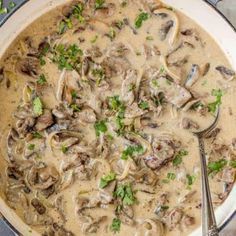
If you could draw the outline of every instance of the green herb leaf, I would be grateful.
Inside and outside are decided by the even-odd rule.
[[[136,17],[135,22],[135,28],[137,29],[142,27],[140,26],[142,26],[144,21],[145,21],[149,18],[149,14],[145,12],[142,12]]]
[[[37,83],[40,85],[45,85],[47,82],[46,78],[44,74],[42,74],[39,76],[39,80],[38,78]]]
[[[231,167],[236,168],[236,160],[231,160],[229,164]]]
[[[108,186],[110,182],[114,181],[116,178],[116,174],[112,172],[107,175],[102,177],[100,181],[99,187],[102,188],[104,188]]]
[[[35,149],[35,144],[29,144],[27,147],[27,149],[32,151],[33,150]]]
[[[219,106],[221,105],[222,101],[222,97],[224,94],[222,90],[218,89],[219,90],[213,89],[212,92],[212,96],[215,96],[216,97],[216,101],[208,104],[208,111],[214,114]]]
[[[72,15],[76,18],[77,18],[80,23],[84,23],[85,21],[85,19],[82,15],[84,9],[84,5],[83,3],[79,3],[75,6],[74,7]]]
[[[101,133],[103,133],[107,132],[108,129],[107,128],[105,121],[98,121],[100,122],[96,122],[94,126],[97,137],[98,135],[99,137]]]
[[[81,110],[77,104],[71,104],[70,107],[72,108],[74,112],[78,112],[81,111]]]
[[[95,0],[95,10],[96,10],[100,9],[104,7],[105,0]]]
[[[110,230],[115,233],[120,232],[121,222],[121,220],[117,218],[115,218],[112,220],[112,224],[110,226]]]
[[[196,180],[196,176],[187,174],[186,176],[187,180],[187,185],[189,186],[193,185],[194,181]]]
[[[145,150],[144,149],[142,145],[136,145],[134,146],[128,146],[122,153],[121,159],[123,160],[127,160],[129,158],[133,158],[134,156],[143,154]]]
[[[111,27],[108,34],[107,35],[110,39],[112,42],[114,40],[116,36],[116,32],[114,28],[112,27]]]
[[[38,132],[33,132],[32,136],[33,134],[33,138],[41,139],[43,136]]]
[[[0,15],[8,13],[8,12],[7,8],[1,8],[0,11]]]
[[[209,162],[208,165],[208,174],[215,174],[223,170],[223,169],[227,164],[227,160],[221,159],[221,160],[213,162]]]
[[[68,151],[68,147],[64,145],[61,146],[61,150],[64,154]]]
[[[142,101],[138,104],[139,108],[142,108],[140,109],[145,110],[149,109],[149,106],[148,102],[144,101]]]
[[[80,64],[80,59],[83,54],[83,51],[75,44],[71,44],[73,45],[66,46],[62,44],[60,44],[53,48],[53,56],[52,61],[57,64],[59,69],[61,70],[64,68],[68,70],[78,69],[78,67]]]
[[[76,99],[77,97],[77,92],[73,90],[71,93],[72,99]]]
[[[121,100],[120,102],[119,96],[112,96],[114,97],[109,97],[108,102],[110,110],[111,109],[114,111],[118,111],[122,105]]]
[[[171,180],[175,180],[176,176],[175,173],[168,173],[167,176],[167,178]]]
[[[114,196],[121,199],[123,204],[126,205],[133,205],[136,201],[136,199],[132,190],[130,183],[126,184],[124,184],[118,185],[114,193]]]
[[[35,114],[35,115],[39,116],[43,114],[43,105],[39,97],[36,97],[33,101],[33,110]]]
[[[180,165],[182,162],[182,158],[187,155],[188,155],[188,151],[184,150],[180,150],[175,156],[175,158],[173,160],[173,165],[176,166]]]

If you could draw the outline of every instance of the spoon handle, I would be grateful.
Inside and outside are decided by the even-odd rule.
[[[207,167],[203,138],[199,136],[197,136],[199,145],[200,156],[201,168],[201,179],[202,185],[201,183],[202,191],[202,235],[205,236],[218,236],[219,234],[218,229],[216,223],[213,206],[211,196],[208,178]]]

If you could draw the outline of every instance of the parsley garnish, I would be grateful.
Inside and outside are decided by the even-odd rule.
[[[107,128],[105,121],[98,121],[100,122],[96,122],[94,125],[95,131],[97,136],[100,136],[101,133],[103,133],[107,132],[108,129]]]
[[[176,176],[175,173],[168,173],[167,176],[167,178],[171,180],[175,180]]]
[[[149,109],[149,106],[148,102],[144,101],[142,101],[138,104],[139,108],[142,108],[140,109],[145,110]]]
[[[136,17],[135,22],[135,27],[136,29],[141,28],[142,25],[144,21],[145,21],[149,18],[149,14],[145,12],[142,12]]]
[[[73,90],[71,93],[72,99],[76,99],[77,97],[77,92]]]
[[[117,218],[115,218],[112,220],[112,224],[110,226],[110,230],[115,233],[119,232],[120,230],[121,224],[121,220]]]
[[[39,76],[39,80],[38,78],[37,83],[40,85],[45,85],[47,82],[46,78],[44,74],[42,74]]]
[[[95,10],[96,10],[100,9],[104,7],[105,0],[95,0]]]
[[[61,146],[61,150],[64,154],[68,151],[68,147],[64,145]]]
[[[182,162],[182,158],[187,155],[188,155],[188,151],[184,150],[180,150],[175,156],[175,158],[173,160],[173,165],[176,166],[180,165]]]
[[[236,168],[236,160],[231,160],[229,164],[231,167]]]
[[[116,174],[112,172],[107,175],[102,177],[100,181],[99,187],[102,188],[104,188],[109,185],[109,183],[115,180],[116,178]]]
[[[33,132],[32,136],[33,134],[33,138],[41,139],[43,136],[38,132]]]
[[[216,97],[216,101],[208,104],[208,111],[212,113],[215,113],[218,107],[221,105],[222,101],[222,97],[224,94],[222,90],[218,89],[219,90],[213,89],[211,94]]]
[[[35,149],[35,144],[30,144],[27,146],[28,150],[32,150],[31,151]]]
[[[43,114],[43,105],[39,97],[36,97],[33,101],[33,110],[35,114],[35,115],[39,116]]]
[[[189,188],[192,184],[193,186],[194,181],[196,180],[196,176],[187,174],[186,176],[187,180],[187,184]]]
[[[144,149],[142,145],[136,145],[134,146],[128,146],[122,153],[121,159],[123,160],[127,160],[128,158],[132,158],[137,155],[143,154],[144,153]]]
[[[75,44],[67,46],[63,45],[64,44],[59,44],[54,48],[52,61],[57,64],[58,64],[58,68],[61,70],[64,68],[68,70],[70,70],[77,69],[79,64],[80,64],[80,58],[83,54],[83,51]]]
[[[114,193],[114,196],[121,199],[123,204],[126,205],[133,205],[136,201],[136,199],[132,190],[130,183],[126,184],[124,184],[118,185]]]
[[[215,174],[221,171],[227,164],[227,160],[221,159],[221,160],[213,162],[209,162],[208,165],[208,174]]]
[[[81,110],[77,104],[71,104],[70,107],[72,108],[74,112],[78,112],[81,111]]]
[[[110,39],[112,42],[116,36],[116,32],[113,27],[111,27],[108,34],[107,35]]]

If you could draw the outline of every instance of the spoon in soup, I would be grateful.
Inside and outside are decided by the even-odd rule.
[[[220,108],[218,107],[214,121],[209,127],[201,131],[197,132],[193,132],[193,134],[197,137],[199,146],[200,159],[201,165],[201,176],[202,198],[202,235],[205,236],[218,236],[219,232],[217,226],[213,207],[208,179],[207,166],[204,143],[204,138],[212,132],[216,126],[218,122],[220,113]]]

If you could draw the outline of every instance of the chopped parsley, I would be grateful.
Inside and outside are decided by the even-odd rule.
[[[196,176],[195,175],[191,175],[187,174],[186,176],[187,180],[187,183],[188,187],[192,186],[195,180],[196,180]]]
[[[81,111],[81,110],[77,104],[71,104],[70,107],[72,108],[74,112],[78,112]]]
[[[122,104],[120,100],[118,95],[111,97],[109,97],[109,102],[108,100],[109,105],[109,108],[113,110],[114,111],[118,111],[121,106],[122,106]]]
[[[27,149],[33,151],[35,148],[35,144],[29,144],[27,147]]]
[[[42,74],[39,76],[39,80],[38,78],[37,83],[40,85],[45,85],[47,82],[46,78],[44,74]]]
[[[176,176],[175,173],[168,173],[167,176],[168,179],[171,180],[175,180]]]
[[[108,129],[107,128],[105,121],[98,121],[100,122],[96,122],[94,125],[95,131],[97,136],[100,136],[101,133],[103,133],[107,132]]]
[[[211,174],[216,174],[221,171],[223,170],[223,169],[227,164],[227,160],[222,159],[214,162],[209,162],[208,165],[208,172],[209,176]]]
[[[102,188],[104,188],[108,186],[109,184],[110,183],[116,179],[116,174],[112,172],[107,175],[102,177],[100,181],[99,187]]]
[[[59,69],[61,70],[64,68],[68,70],[78,69],[78,68],[80,64],[80,58],[83,54],[83,51],[75,44],[71,44],[73,45],[66,46],[62,44],[60,44],[55,47],[54,46],[53,55],[52,61],[57,64]]]
[[[33,132],[32,136],[33,134],[33,138],[41,139],[43,136],[38,132]]]
[[[119,135],[123,132],[124,128],[124,124],[123,122],[125,110],[125,106],[124,105],[120,100],[119,96],[112,96],[114,97],[109,97],[108,104],[109,104],[109,108],[114,111],[117,112],[116,117],[117,134]]]
[[[142,26],[144,21],[145,21],[149,18],[149,14],[145,12],[142,12],[136,17],[135,22],[135,28],[138,29],[142,27],[140,26]]]
[[[157,79],[153,79],[151,82],[154,87],[159,88],[160,86]]]
[[[104,7],[105,0],[95,0],[95,10],[96,10],[100,9]]]
[[[128,146],[122,153],[121,159],[124,160],[128,160],[128,158],[132,158],[137,155],[143,154],[144,153],[144,149],[142,145],[135,145],[133,146]]]
[[[217,89],[213,89],[211,94],[216,97],[216,100],[213,102],[208,104],[208,111],[212,113],[215,113],[218,107],[221,105],[222,101],[222,97],[224,94],[222,90],[221,89],[215,90]]]
[[[77,97],[77,92],[73,90],[71,93],[72,99],[76,99]]]
[[[122,184],[118,185],[114,193],[114,197],[119,198],[122,200],[123,205],[133,205],[136,201],[136,199],[132,190],[131,185],[132,184],[128,183],[126,184]]]
[[[116,32],[114,28],[112,27],[111,27],[108,34],[107,35],[110,39],[112,42],[114,40],[116,36]]]
[[[236,168],[236,160],[231,160],[229,163],[230,166],[234,168]]]
[[[140,109],[145,110],[149,109],[149,105],[147,101],[142,101],[138,104],[139,108],[142,108]]]
[[[115,218],[112,220],[112,224],[110,226],[110,230],[114,233],[116,233],[120,231],[121,224],[121,220],[117,218]]]
[[[84,9],[84,5],[81,3],[79,3],[73,7],[72,14],[68,17],[62,20],[59,25],[58,32],[60,34],[61,34],[65,33],[68,29],[72,29],[73,27],[72,19],[73,17],[77,19],[80,23],[84,23],[85,20],[83,16],[82,15]]]
[[[39,97],[36,97],[33,101],[33,110],[35,114],[35,115],[39,116],[43,114],[43,105]]]
[[[67,153],[68,149],[68,147],[64,145],[62,145],[61,148],[61,150],[64,154]]]
[[[180,150],[175,156],[173,160],[173,165],[176,166],[180,165],[182,163],[182,159],[183,157],[188,155],[188,151],[184,150]]]

